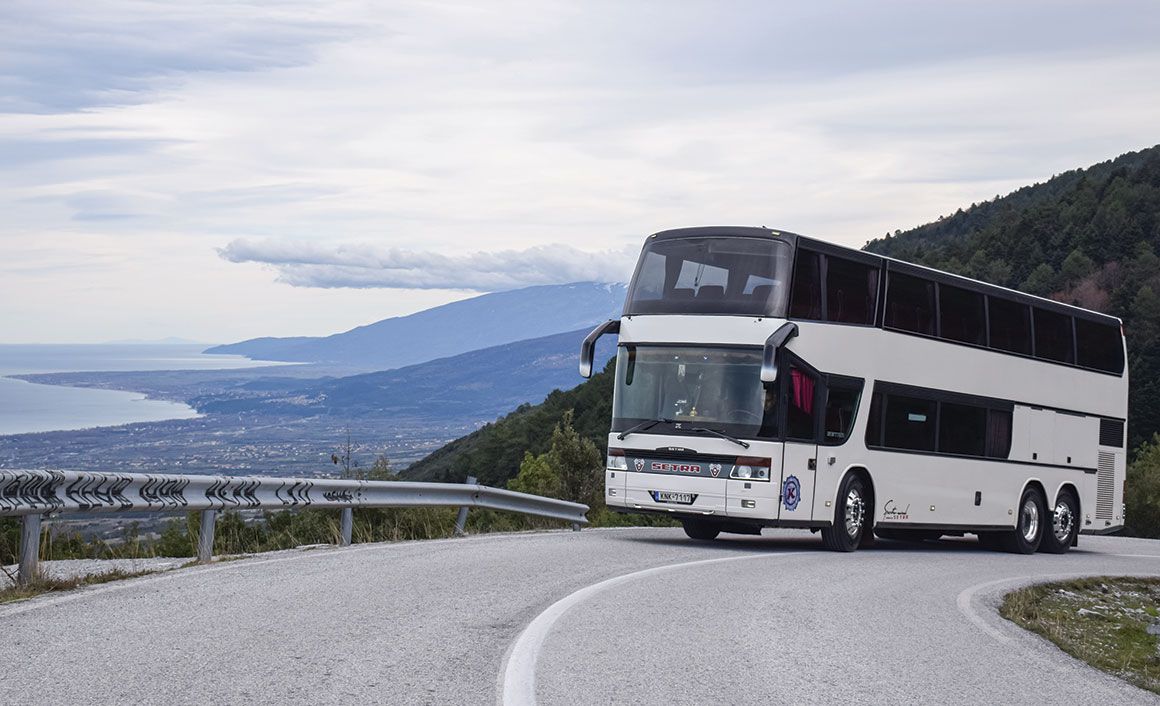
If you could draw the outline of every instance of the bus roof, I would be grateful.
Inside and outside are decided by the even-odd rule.
[[[661,231],[651,234],[648,239],[664,240],[680,238],[722,236],[768,238],[782,239],[793,245],[803,244],[812,249],[866,261],[870,259],[886,264],[888,269],[926,277],[980,292],[1001,295],[1006,298],[1042,308],[1053,309],[1069,315],[1079,314],[1088,319],[1122,327],[1122,321],[1118,317],[963,276],[891,257],[852,248],[782,230],[765,227],[743,226],[700,226]]]

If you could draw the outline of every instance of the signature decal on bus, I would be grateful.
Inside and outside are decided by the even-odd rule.
[[[796,476],[790,475],[786,480],[784,484],[783,495],[783,505],[787,511],[794,511],[798,505],[800,500],[800,483]]]
[[[893,520],[904,520],[909,518],[909,504],[900,510],[895,500],[891,499],[885,503],[883,513],[884,519]]]

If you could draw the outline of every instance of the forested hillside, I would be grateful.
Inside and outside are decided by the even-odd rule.
[[[476,476],[481,483],[502,487],[518,473],[525,452],[537,455],[546,452],[550,446],[553,430],[563,419],[567,410],[574,410],[573,426],[582,437],[591,439],[604,455],[612,408],[613,360],[603,370],[579,386],[566,391],[554,390],[540,405],[525,404],[499,420],[450,443],[409,467],[400,474],[407,480],[461,481],[468,475]]]
[[[1082,169],[1066,172],[1047,181],[971,207],[923,226],[870,241],[865,250],[965,275],[1122,317],[1128,341],[1131,384],[1128,439],[1132,449],[1160,430],[1160,249],[1160,147],[1155,147]]]

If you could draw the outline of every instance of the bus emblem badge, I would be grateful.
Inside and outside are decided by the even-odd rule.
[[[714,478],[718,477],[721,472],[722,468],[721,464],[710,464],[709,469],[711,474]]]
[[[645,465],[645,461],[639,458],[635,460],[635,467],[637,472],[643,472]]]
[[[800,483],[796,476],[791,475],[785,481],[783,493],[783,505],[787,511],[794,511],[799,503],[800,497]]]

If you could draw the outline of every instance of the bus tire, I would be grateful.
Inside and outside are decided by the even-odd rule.
[[[701,520],[690,519],[688,520],[682,520],[683,529],[688,537],[695,540],[706,541],[711,541],[716,539],[721,531],[720,527],[717,523]]]
[[[1072,491],[1065,488],[1058,496],[1054,512],[1048,513],[1049,517],[1043,532],[1043,537],[1038,550],[1048,553],[1059,554],[1065,553],[1075,541],[1079,528],[1079,505]]]
[[[854,474],[848,474],[841,484],[835,505],[834,524],[821,530],[823,542],[826,548],[832,551],[847,552],[854,551],[861,543],[864,533],[868,531],[867,492],[863,479]]]
[[[1016,525],[1014,529],[1003,534],[1003,546],[1008,552],[1020,554],[1032,554],[1039,548],[1045,533],[1045,527],[1050,521],[1046,512],[1046,504],[1040,491],[1034,487],[1027,487],[1021,496],[1016,511]]]

